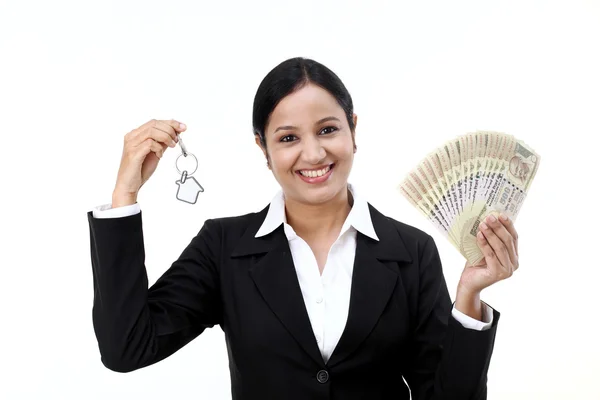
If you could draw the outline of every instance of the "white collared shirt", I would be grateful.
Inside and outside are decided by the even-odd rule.
[[[272,200],[264,221],[255,236],[259,237],[269,234],[283,223],[286,236],[288,240],[302,294],[316,341],[325,362],[327,362],[338,342],[345,327],[348,316],[353,268],[356,249],[356,241],[357,231],[376,240],[380,240],[375,233],[366,199],[362,198],[354,185],[348,185],[354,200],[351,210],[344,223],[337,239],[330,249],[325,266],[321,275],[313,252],[306,242],[296,234],[292,227],[287,223],[285,213],[285,199],[282,191],[278,192]],[[460,312],[453,307],[451,315],[466,328],[477,330],[486,330],[492,326],[493,310],[486,304],[482,302],[484,322],[476,320]],[[110,204],[104,204],[93,209],[93,218],[112,218],[129,216],[140,212],[139,203],[112,209]]]

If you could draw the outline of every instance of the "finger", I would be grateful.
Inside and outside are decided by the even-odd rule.
[[[172,147],[172,148],[176,147],[176,142],[173,138],[169,132],[166,132],[158,128],[154,127],[148,131],[146,138],[150,138],[160,143],[165,145],[165,147]],[[173,131],[172,135],[174,136],[175,134]]]
[[[148,138],[137,147],[133,153],[133,157],[140,160],[144,159],[152,151],[160,160],[164,152],[163,146],[154,140],[150,138]]]
[[[501,222],[506,228],[511,235],[515,244],[515,251],[518,258],[518,234],[514,225],[514,222],[505,214],[500,214],[500,218],[499,219]],[[504,220],[503,217],[507,217]]]
[[[517,262],[517,257],[514,244],[514,240],[512,236],[503,223],[499,220],[493,215],[489,215],[486,219],[487,224],[502,241],[507,249],[510,261],[514,266]]]
[[[169,125],[172,128],[177,132],[182,132],[186,130],[187,128],[185,124],[181,122],[174,119],[168,120],[162,120],[152,119],[144,124],[141,128],[145,128],[156,127],[163,124]]]
[[[150,143],[149,148],[150,146],[150,151],[154,152],[159,159],[162,158],[162,157],[164,153],[165,147],[156,141],[151,139],[150,138]]]
[[[178,133],[184,132],[187,128],[185,124],[179,121],[173,119],[169,120],[162,120],[158,122],[164,123],[170,126]]]
[[[496,253],[484,235],[482,231],[479,231],[477,235],[477,244],[481,251],[485,259],[485,263],[494,276],[498,276],[500,271],[503,271],[500,260],[497,257]]]
[[[178,141],[178,133],[186,129],[185,128],[181,129],[181,125],[178,121],[172,120],[168,121],[162,120],[157,120],[156,124],[155,124],[154,128],[165,132],[169,134],[172,139],[176,142]]]
[[[482,222],[480,226],[482,232],[485,238],[495,253],[497,258],[500,262],[500,267],[508,273],[508,272],[512,273],[512,269],[510,257],[509,252],[504,243],[485,222]]]
[[[127,134],[125,139],[132,142],[134,147],[145,141],[150,136],[149,134],[153,129],[157,129],[159,131],[163,131],[169,135],[174,142],[178,136],[175,134],[186,130],[186,126],[178,121],[174,120],[159,120],[153,119]]]

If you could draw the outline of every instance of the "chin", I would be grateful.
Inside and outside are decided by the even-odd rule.
[[[325,203],[335,198],[340,192],[346,188],[346,182],[336,182],[336,180],[331,180],[320,185],[311,187],[303,183],[299,185],[294,185],[293,189],[296,194],[297,199],[305,203],[314,204],[320,204]]]

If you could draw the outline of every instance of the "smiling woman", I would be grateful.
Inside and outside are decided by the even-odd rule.
[[[286,202],[310,204],[331,202],[332,208],[339,208],[339,204],[348,204],[346,185],[356,151],[355,132],[357,117],[353,112],[352,98],[341,81],[329,68],[312,60],[295,58],[283,62],[269,73],[261,83],[257,91],[254,103],[253,123],[256,142],[265,154],[268,164],[286,196]]]
[[[253,122],[255,139],[281,189],[264,209],[250,214],[208,220],[174,263],[148,290],[145,270],[141,212],[135,200],[145,171],[153,171],[158,159],[151,151],[162,153],[176,133],[186,129],[176,121],[153,121],[129,133],[112,205],[101,206],[89,213],[95,291],[93,320],[103,363],[112,370],[124,372],[152,365],[176,352],[208,328],[220,324],[227,342],[233,399],[346,399],[407,399],[424,400],[458,399],[485,400],[486,384],[499,313],[479,300],[479,292],[493,281],[482,282],[485,267],[467,275],[453,308],[444,278],[439,253],[431,235],[379,213],[348,180],[356,151],[356,116],[350,94],[334,72],[316,61],[297,57],[278,64],[260,83],[254,102]],[[491,223],[485,237],[495,246],[515,231],[509,221]],[[124,195],[122,187],[134,191]]]

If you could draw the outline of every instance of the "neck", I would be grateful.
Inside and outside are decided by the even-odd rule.
[[[351,203],[352,199],[347,188],[341,192],[328,202],[320,204],[307,204],[298,202],[292,199],[285,199],[285,205],[287,222],[299,236],[310,238],[321,238],[338,235],[351,209]]]

